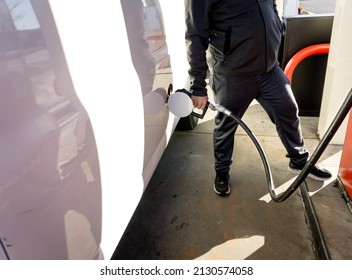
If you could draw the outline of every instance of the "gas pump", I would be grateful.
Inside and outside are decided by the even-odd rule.
[[[347,205],[352,213],[352,116],[351,109],[348,123],[345,137],[339,169],[338,171],[337,184],[345,199],[346,199]]]

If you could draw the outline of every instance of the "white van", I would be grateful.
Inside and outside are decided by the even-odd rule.
[[[173,89],[171,65],[161,9],[158,0],[73,0],[0,0],[0,259],[110,259],[160,159],[178,120],[168,112],[165,102]]]

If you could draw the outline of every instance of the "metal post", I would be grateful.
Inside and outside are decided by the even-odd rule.
[[[285,17],[290,16],[294,16],[298,14],[299,0],[284,0],[283,5],[283,16]]]

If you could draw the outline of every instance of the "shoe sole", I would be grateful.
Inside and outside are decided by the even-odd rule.
[[[213,188],[215,193],[221,196],[229,195],[231,191],[231,188],[229,184],[228,186],[228,190],[225,192],[220,192],[216,190],[215,185],[214,183]]]
[[[309,177],[317,181],[324,182],[322,181],[326,181],[330,179],[331,179],[331,177],[327,178],[324,178],[318,177],[310,173],[309,172],[308,177]],[[289,170],[293,173],[297,174],[301,173],[301,170],[293,169],[295,168],[288,167]]]

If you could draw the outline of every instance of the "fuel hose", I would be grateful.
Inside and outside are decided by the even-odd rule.
[[[221,105],[215,105],[211,103],[208,103],[208,107],[213,111],[217,111],[226,115],[231,118],[240,125],[250,138],[254,144],[261,158],[266,176],[268,190],[271,197],[274,202],[282,202],[289,198],[302,183],[309,174],[332,139],[352,107],[352,89],[351,89],[335,117],[330,125],[316,148],[300,173],[288,188],[283,192],[278,195],[275,191],[276,189],[273,181],[272,174],[268,160],[262,147],[256,137],[244,122],[230,111]]]

